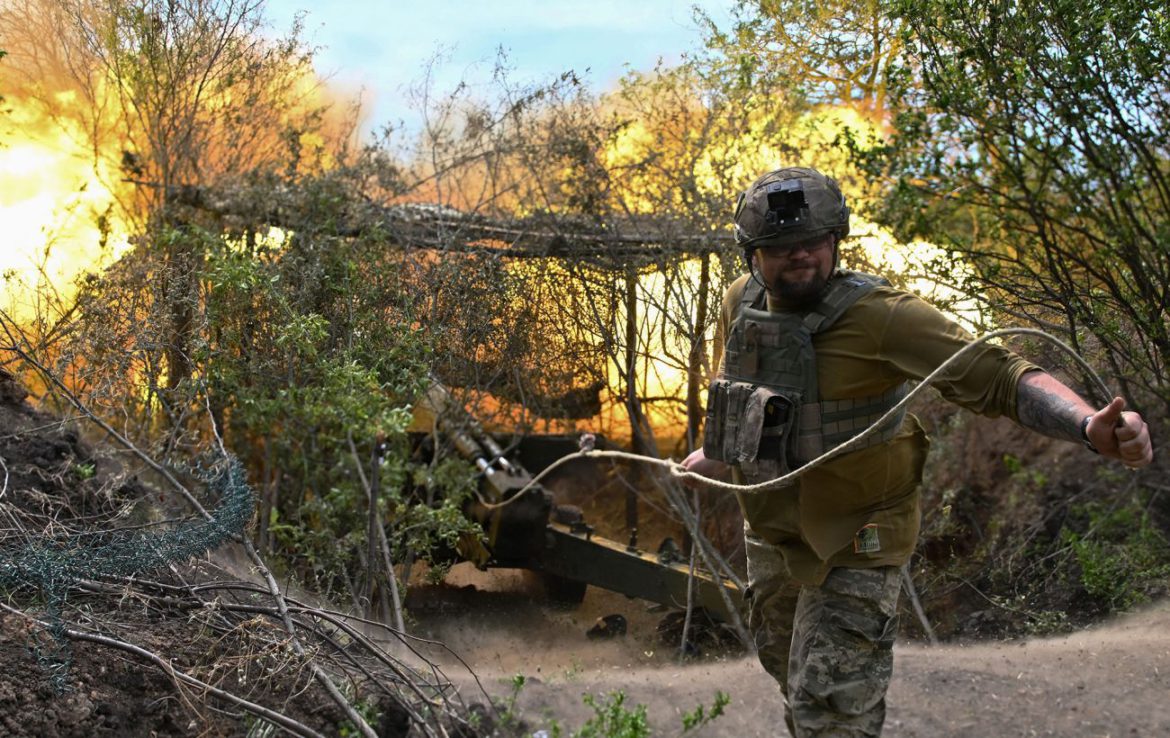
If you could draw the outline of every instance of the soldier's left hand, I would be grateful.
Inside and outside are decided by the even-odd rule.
[[[1091,416],[1085,431],[1090,442],[1102,455],[1119,460],[1131,468],[1138,468],[1150,464],[1153,459],[1153,449],[1147,425],[1138,413],[1124,410],[1126,404],[1124,398],[1116,397],[1110,404]]]
[[[731,475],[731,467],[720,461],[707,458],[701,446],[692,452],[681,462],[681,466],[687,471],[718,480],[727,481]],[[689,487],[697,487],[702,483],[687,479],[683,482]]]

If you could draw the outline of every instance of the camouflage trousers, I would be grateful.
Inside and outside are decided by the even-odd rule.
[[[782,557],[775,548],[748,535],[747,546],[749,624],[763,668],[778,681],[786,704],[785,716],[789,731],[796,738],[824,738],[880,736],[885,715],[885,695],[892,675],[893,645],[897,629],[897,602],[901,587],[900,568],[890,566],[870,569],[834,568],[820,586],[801,586],[790,581]]]

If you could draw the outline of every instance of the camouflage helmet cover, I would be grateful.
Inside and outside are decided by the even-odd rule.
[[[810,168],[800,167],[789,167],[775,170],[762,175],[739,197],[734,217],[736,243],[746,248],[751,244],[768,242],[778,244],[796,243],[831,232],[836,233],[839,241],[848,235],[850,211],[836,181]]]

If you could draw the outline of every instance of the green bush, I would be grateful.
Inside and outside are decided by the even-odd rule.
[[[246,450],[253,472],[280,469],[282,492],[270,504],[270,544],[325,593],[352,590],[364,573],[360,555],[367,550],[368,484],[374,445],[380,438],[385,447],[377,471],[380,483],[379,508],[396,563],[417,558],[429,560],[432,551],[451,550],[460,537],[483,535],[477,526],[462,515],[462,505],[475,488],[474,468],[461,460],[445,459],[429,465],[412,460],[408,434],[413,399],[427,387],[430,349],[401,299],[394,266],[380,244],[320,238],[300,233],[278,248],[248,248],[225,240],[208,254],[206,265],[208,339],[200,359],[212,393],[225,405],[232,446]]]
[[[630,708],[626,707],[626,694],[619,690],[608,693],[603,704],[599,703],[597,698],[587,693],[582,700],[594,711],[594,716],[585,722],[580,729],[573,733],[573,738],[645,738],[651,734],[647,721],[646,707],[640,704]]]
[[[1061,539],[1072,549],[1080,569],[1080,583],[1086,593],[1097,599],[1110,611],[1124,611],[1149,600],[1152,595],[1165,591],[1167,579],[1170,575],[1170,545],[1160,531],[1154,526],[1142,507],[1136,504],[1111,508],[1089,503],[1076,512],[1088,520],[1087,528],[1081,532],[1066,527],[1061,530]]]
[[[622,690],[608,692],[602,703],[596,696],[589,694],[583,695],[583,702],[593,710],[594,714],[577,730],[571,734],[571,738],[645,738],[651,734],[645,705],[626,706],[627,696]],[[686,733],[709,723],[723,714],[724,709],[730,702],[730,697],[719,690],[709,710],[700,704],[692,711],[682,716],[682,732]],[[548,733],[551,738],[561,738],[563,734],[560,724],[554,720]],[[508,715],[514,706],[516,693],[523,684],[523,677],[518,677],[519,683],[514,682],[515,689],[508,705]]]

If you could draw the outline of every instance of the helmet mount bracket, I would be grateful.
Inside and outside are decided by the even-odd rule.
[[[765,222],[771,225],[777,232],[801,227],[810,220],[809,206],[806,199],[803,185],[801,179],[790,179],[771,183],[766,186],[767,211],[765,215]]]

